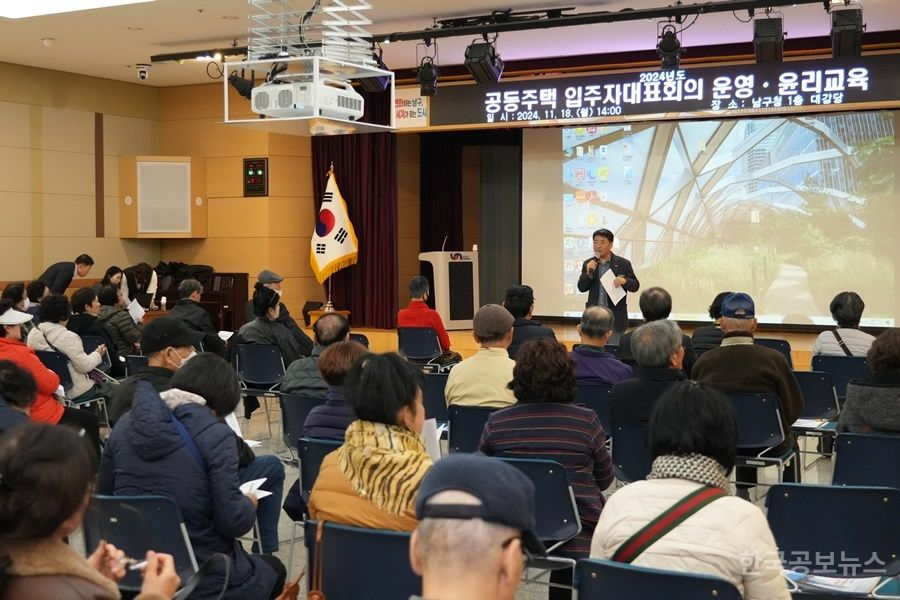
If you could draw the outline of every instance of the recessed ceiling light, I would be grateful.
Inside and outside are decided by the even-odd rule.
[[[239,18],[238,16],[230,15],[220,17],[224,20],[238,20]]]
[[[46,37],[41,39],[42,44],[46,47],[50,47],[54,44],[55,40],[55,38],[51,37]]]
[[[127,30],[135,32],[142,31],[143,29],[142,27],[138,26],[129,26],[131,27],[127,27]]]
[[[0,2],[0,17],[15,19],[88,10],[155,1],[153,0],[43,0],[39,2]]]

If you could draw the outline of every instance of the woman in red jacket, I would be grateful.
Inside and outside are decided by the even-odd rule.
[[[53,425],[60,424],[68,425],[79,430],[83,429],[87,437],[94,445],[99,456],[99,423],[97,417],[86,410],[65,407],[53,396],[60,384],[58,375],[44,366],[35,353],[33,349],[20,341],[21,331],[21,324],[32,320],[32,315],[15,310],[8,298],[0,301],[0,360],[9,360],[30,373],[37,383],[38,393],[30,414],[32,420]]]

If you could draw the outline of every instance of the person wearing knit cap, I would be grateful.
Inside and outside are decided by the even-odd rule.
[[[512,341],[514,317],[505,307],[495,304],[488,304],[479,309],[473,319],[473,337],[481,347],[476,354],[453,367],[448,376],[445,393],[448,404],[452,404],[498,408],[509,406],[516,402],[515,397],[507,386],[512,379],[512,374],[515,363],[508,355],[507,350]]]
[[[284,303],[280,301],[278,316],[275,321],[285,327],[296,340],[300,347],[302,356],[310,356],[314,347],[314,342],[299,326]],[[281,300],[283,292],[283,276],[268,269],[264,269],[258,274],[258,278],[253,290],[264,287],[276,292]],[[250,322],[256,318],[252,297],[247,303],[245,309],[246,322]]]

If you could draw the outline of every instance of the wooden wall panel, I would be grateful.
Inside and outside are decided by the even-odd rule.
[[[408,284],[411,277],[420,273],[420,264],[418,258],[420,250],[420,212],[419,136],[415,133],[398,135],[398,244],[398,308],[406,306],[408,302]]]
[[[213,197],[209,200],[209,223],[208,234],[209,238],[258,238],[263,231],[267,233],[269,217],[269,198]]]

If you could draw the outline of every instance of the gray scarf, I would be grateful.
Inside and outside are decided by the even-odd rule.
[[[658,456],[653,462],[651,471],[646,479],[661,479],[674,478],[683,479],[726,490],[729,494],[733,493],[727,476],[724,467],[712,458],[697,453],[683,456],[669,455]]]

